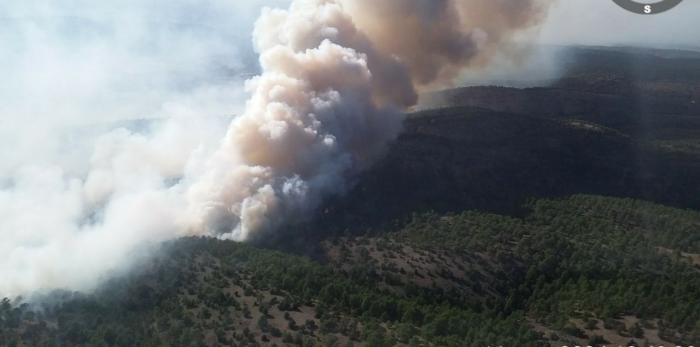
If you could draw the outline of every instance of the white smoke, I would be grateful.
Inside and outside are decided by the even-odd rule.
[[[3,149],[4,166],[0,183],[0,278],[0,295],[11,295],[42,288],[90,289],[109,271],[123,267],[130,253],[144,243],[193,234],[245,240],[271,232],[283,224],[306,219],[326,196],[346,192],[357,174],[372,164],[399,133],[404,109],[415,104],[420,87],[449,84],[466,67],[484,65],[515,33],[531,28],[540,21],[549,1],[423,0],[388,0],[375,9],[376,2],[357,0],[295,0],[287,10],[265,9],[256,24],[253,37],[263,74],[246,82],[249,100],[226,129],[221,118],[198,116],[235,111],[238,92],[235,73],[245,69],[227,60],[237,53],[229,50],[224,37],[188,26],[125,22],[87,10],[85,15],[98,34],[85,45],[51,35],[61,32],[54,21],[33,21],[12,26],[19,35],[30,35],[0,50],[17,53],[8,66],[15,66],[14,87],[0,91],[8,106],[2,109],[2,134],[18,140],[20,150]],[[97,117],[116,119],[156,116],[166,118],[140,131],[124,128],[93,136],[91,131],[60,131],[67,124]],[[219,14],[239,7],[198,5],[183,1],[172,16],[187,23],[196,22],[201,11]],[[134,5],[141,19],[157,14],[158,7]],[[41,58],[55,64],[37,72]],[[143,35],[163,35],[160,39],[142,41]],[[22,118],[36,120],[19,125],[9,123]],[[58,11],[39,6],[29,11]],[[224,25],[225,31],[239,29]]]
[[[234,239],[246,240],[252,232],[273,229],[283,222],[311,212],[325,194],[342,192],[345,188],[345,178],[368,166],[398,133],[402,118],[396,100],[384,100],[386,96],[373,94],[375,76],[369,67],[374,63],[391,64],[394,71],[403,70],[397,61],[372,62],[371,58],[377,56],[370,43],[354,25],[351,18],[339,3],[328,1],[297,1],[288,10],[265,10],[257,24],[254,36],[264,74],[248,82],[252,94],[244,114],[233,121],[221,150],[212,161],[210,171],[192,189],[193,206],[201,209],[200,228],[212,227]],[[396,76],[403,82],[396,87],[410,86],[408,73]]]
[[[141,244],[177,237],[185,229],[176,219],[186,208],[182,178],[218,147],[232,113],[241,110],[245,96],[240,75],[250,72],[245,60],[253,53],[238,35],[252,28],[252,22],[244,23],[250,14],[259,12],[259,6],[237,2],[174,0],[128,0],[110,4],[85,0],[36,1],[23,0],[0,2],[0,121],[0,292],[0,296],[19,294],[43,288],[91,289],[107,271],[124,268]]]
[[[398,133],[401,122],[400,110],[415,104],[417,100],[416,86],[444,83],[459,76],[458,71],[494,53],[507,36],[538,23],[548,2],[528,1],[511,2],[478,0],[462,1],[389,0],[380,2],[357,0],[300,0],[293,2],[289,10],[265,10],[255,26],[254,43],[260,54],[263,74],[248,83],[253,97],[248,101],[245,113],[233,122],[224,141],[224,145],[211,162],[206,174],[190,191],[197,230],[209,230],[237,240],[247,240],[253,233],[274,229],[281,223],[305,216],[317,206],[325,195],[343,193],[349,178],[368,166]]]

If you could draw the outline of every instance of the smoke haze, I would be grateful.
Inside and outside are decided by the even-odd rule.
[[[254,45],[259,52],[263,75],[248,82],[252,95],[243,114],[233,121],[221,149],[210,162],[208,172],[190,191],[194,208],[196,230],[205,230],[238,240],[247,240],[252,233],[269,231],[284,223],[308,215],[326,195],[342,193],[347,187],[347,181],[372,163],[397,135],[401,124],[401,111],[417,102],[417,87],[437,83],[448,83],[459,75],[459,71],[485,59],[517,31],[529,28],[543,19],[547,3],[540,1],[499,2],[481,1],[385,1],[379,3],[359,0],[349,1],[306,0],[293,2],[289,10],[265,9],[258,21],[254,33]]]
[[[611,1],[569,0],[554,3],[548,18],[541,28],[541,34],[538,41],[545,44],[588,45],[637,45],[645,47],[672,48],[682,48],[700,50],[700,41],[697,37],[697,19],[700,14],[700,1],[686,0],[670,11],[652,16],[641,16],[625,11]]]
[[[142,245],[185,235],[202,235],[242,240],[263,236],[283,224],[303,220],[329,195],[346,192],[356,175],[374,162],[401,130],[402,111],[416,103],[420,89],[451,84],[465,68],[485,66],[510,40],[535,28],[545,18],[550,1],[471,1],[397,0],[374,2],[359,0],[294,0],[287,10],[264,8],[253,30],[253,48],[234,34],[248,28],[244,18],[259,10],[259,2],[130,2],[111,8],[80,1],[60,1],[50,5],[21,2],[0,5],[3,17],[0,66],[7,81],[0,90],[0,135],[6,145],[0,151],[0,229],[3,241],[0,245],[0,295],[13,295],[44,288],[92,289],[109,271],[122,269]],[[106,121],[157,118],[139,126],[116,127]],[[251,63],[252,49],[259,53],[259,66]],[[247,81],[243,90],[243,80],[260,68],[260,75]]]
[[[121,1],[118,5],[83,1],[13,1],[0,3],[0,69],[3,79],[0,89],[0,196],[0,295],[14,295],[41,288],[90,289],[106,271],[123,268],[138,245],[177,236],[182,229],[174,219],[185,206],[181,186],[172,184],[183,177],[188,166],[196,166],[196,158],[214,150],[225,132],[227,119],[223,116],[241,109],[245,98],[240,74],[249,73],[247,40],[237,36],[241,29],[250,30],[242,22],[255,16],[260,8],[252,4],[178,1]],[[141,121],[139,126],[119,127],[132,119],[160,119],[152,122]],[[195,19],[207,18],[205,25]]]

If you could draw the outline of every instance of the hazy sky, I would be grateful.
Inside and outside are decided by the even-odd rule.
[[[630,13],[617,6],[612,0],[559,0],[554,7],[546,23],[543,27],[540,38],[541,42],[545,43],[595,45],[614,45],[618,44],[648,46],[700,46],[700,0],[686,0],[676,8],[668,12],[651,16],[646,16]],[[282,5],[289,2],[284,0],[276,0],[276,5]],[[255,1],[259,4],[269,4],[273,1]],[[653,3],[658,0],[640,0],[640,2]]]
[[[30,126],[33,134],[38,133],[37,124],[76,122],[157,116],[167,113],[229,114],[238,111],[243,104],[242,81],[256,72],[256,54],[252,51],[251,30],[262,6],[286,6],[290,0],[125,0],[119,2],[79,0],[0,0],[0,75],[4,76],[0,89],[0,136],[17,137],[17,126]],[[665,46],[700,46],[699,32],[700,0],[685,0],[679,7],[660,15],[646,16],[630,13],[618,7],[610,0],[559,0],[541,29],[537,42],[563,44],[619,44]],[[20,117],[34,122],[15,122]]]
[[[700,47],[700,0],[686,0],[674,9],[668,12],[651,16],[646,16],[630,13],[620,8],[610,0],[560,0],[551,13],[549,18],[542,30],[541,41],[548,43],[608,45],[619,44],[662,46],[689,46]]]

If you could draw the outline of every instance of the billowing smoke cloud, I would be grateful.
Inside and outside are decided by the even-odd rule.
[[[121,269],[135,256],[133,252],[147,241],[155,242],[178,236],[185,228],[176,219],[186,207],[181,179],[197,166],[197,160],[207,156],[217,148],[232,114],[241,110],[245,97],[240,76],[249,73],[248,61],[253,52],[246,36],[238,33],[250,31],[260,6],[241,2],[177,0],[128,0],[110,3],[87,0],[59,0],[53,1],[13,0],[0,2],[0,102],[0,260],[0,296],[19,294],[39,288],[90,289],[107,271]]]
[[[193,78],[149,84],[141,90],[152,96],[160,91],[167,102],[154,113],[169,118],[146,131],[119,129],[89,140],[91,151],[82,149],[65,161],[65,155],[48,155],[49,159],[38,161],[24,155],[8,168],[0,183],[0,228],[4,242],[0,243],[0,295],[15,294],[40,288],[90,289],[107,271],[120,268],[128,254],[147,241],[156,241],[191,234],[246,240],[308,217],[326,196],[346,192],[357,174],[372,164],[401,130],[402,110],[416,103],[419,89],[450,83],[465,68],[484,65],[513,36],[536,25],[545,14],[547,2],[534,0],[295,0],[287,10],[264,9],[253,34],[262,74],[245,83],[250,97],[241,112],[226,129],[216,120],[191,117],[198,107],[211,111],[210,100],[221,101],[220,95],[235,96],[228,83],[236,79],[231,77],[212,93],[206,86],[217,73],[196,69]],[[191,61],[206,64],[228,54],[217,39],[193,56]],[[65,96],[80,106],[83,95],[103,108],[117,105],[80,93]],[[109,93],[126,87],[117,79],[116,87],[110,83],[101,92]],[[149,59],[134,66],[158,69],[158,62]],[[59,146],[52,146],[56,153],[66,153],[64,132]],[[183,52],[157,53],[167,62]],[[144,46],[132,47],[127,39],[126,53],[141,52]],[[23,97],[9,91],[2,92],[9,100]],[[85,157],[91,158],[86,163],[64,166]],[[141,117],[146,110],[133,110],[132,117]],[[3,111],[3,120],[18,118]],[[80,71],[82,76],[91,76],[92,70]],[[90,112],[100,112],[100,107],[90,107]],[[183,7],[190,13],[192,3]],[[191,33],[189,28],[176,34]],[[22,113],[22,107],[10,111]]]
[[[347,187],[348,178],[369,165],[398,133],[401,122],[400,110],[415,104],[417,100],[416,86],[440,83],[456,78],[461,70],[493,53],[504,39],[540,21],[545,6],[541,2],[476,0],[471,1],[399,0],[378,1],[362,0],[300,0],[293,3],[289,10],[265,10],[256,26],[254,37],[264,73],[249,83],[253,94],[244,114],[232,123],[221,152],[214,158],[208,175],[193,187],[194,205],[201,216],[197,225],[202,229],[210,228],[234,239],[245,240],[254,232],[274,229],[280,223],[308,215],[327,194],[342,193]]]
[[[467,67],[485,65],[515,36],[541,23],[553,1],[547,0],[525,0],[521,1],[501,0],[415,0],[411,1],[397,0],[376,1],[370,0],[344,0],[343,2],[355,21],[383,52],[396,56],[409,68],[414,82],[420,86],[435,84],[442,85],[449,84]]]

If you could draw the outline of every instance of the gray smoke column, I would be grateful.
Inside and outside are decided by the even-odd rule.
[[[449,83],[465,68],[486,63],[514,34],[537,25],[545,14],[549,1],[519,0],[294,0],[288,10],[266,9],[255,26],[254,43],[259,52],[263,74],[247,83],[252,95],[243,114],[233,121],[222,146],[188,192],[191,232],[216,235],[237,240],[246,240],[258,233],[273,230],[281,224],[303,218],[315,209],[326,195],[344,193],[351,178],[371,164],[397,135],[401,126],[402,110],[416,103],[418,88]]]
[[[498,52],[513,36],[535,27],[544,20],[553,0],[385,0],[381,1],[365,0],[342,0],[345,6],[363,32],[370,36],[377,47],[381,47],[383,53],[395,56],[407,66],[415,83],[419,86],[449,84],[465,68],[487,65],[491,57]]]
[[[0,211],[0,297],[23,294],[43,289],[91,290],[112,273],[125,271],[150,250],[150,245],[189,234],[244,240],[263,236],[286,223],[293,223],[309,217],[327,196],[346,192],[360,173],[375,162],[400,131],[404,110],[415,104],[421,89],[449,84],[466,68],[485,66],[514,36],[535,27],[546,11],[546,3],[530,0],[296,0],[287,10],[265,9],[254,28],[254,46],[259,54],[261,75],[247,82],[244,94],[238,76],[249,74],[245,50],[238,56],[236,33],[249,30],[241,24],[243,13],[260,12],[254,3],[272,4],[272,0],[225,1],[159,0],[127,0],[111,3],[82,0],[57,0],[49,2],[0,1],[0,73],[6,83],[0,85]],[[120,126],[108,120],[159,118],[161,120]],[[236,118],[213,117],[236,111]]]

